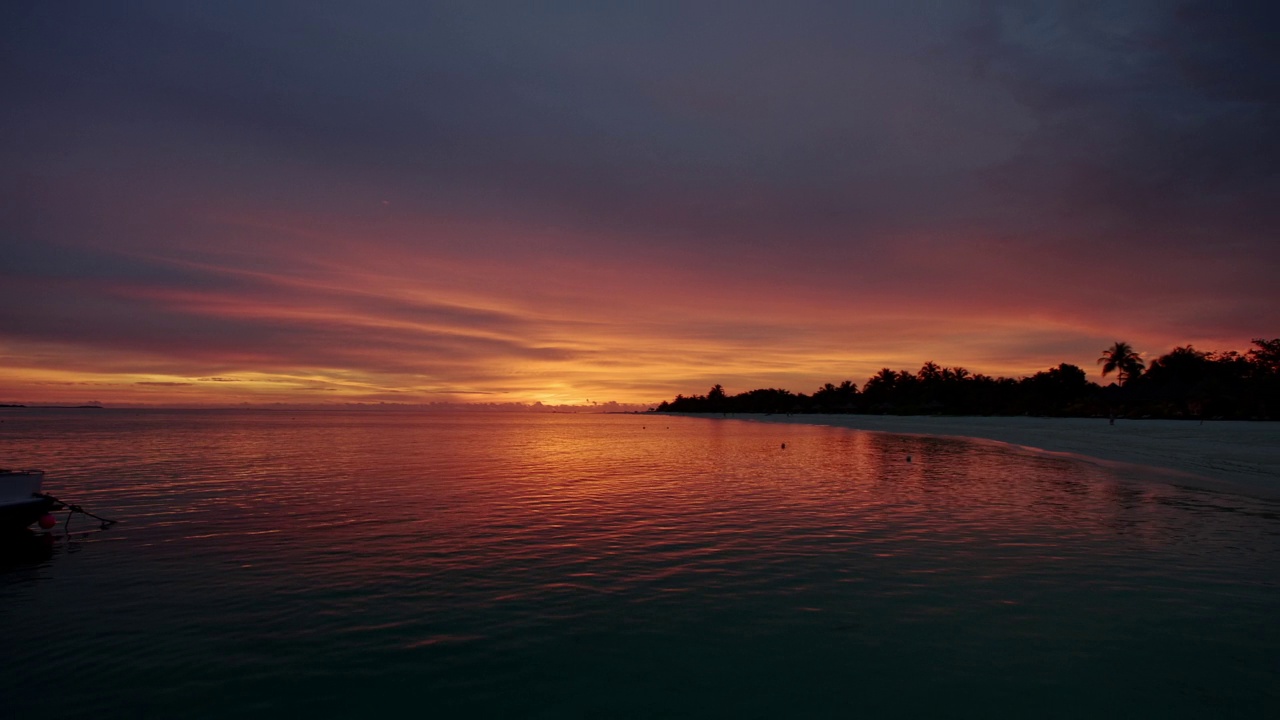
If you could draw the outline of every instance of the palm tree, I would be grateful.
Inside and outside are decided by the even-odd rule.
[[[1141,357],[1128,343],[1117,341],[1113,346],[1103,351],[1103,355],[1096,362],[1103,365],[1101,373],[1104,378],[1113,371],[1117,371],[1117,377],[1120,385],[1123,386],[1131,379],[1138,376],[1143,372],[1145,365]]]

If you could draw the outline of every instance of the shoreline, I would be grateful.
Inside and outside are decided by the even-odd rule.
[[[1119,419],[1111,426],[1105,419],[1085,418],[844,415],[792,415],[730,414],[724,418],[784,424],[821,425],[873,432],[985,440],[1036,451],[1067,455],[1106,465],[1134,465],[1166,471],[1172,484],[1280,500],[1280,422],[1258,421],[1217,421],[1139,420]]]

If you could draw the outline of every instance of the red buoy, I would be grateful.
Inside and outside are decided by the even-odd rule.
[[[47,513],[38,520],[38,524],[41,529],[47,530],[53,528],[57,523],[57,519],[52,513]]]

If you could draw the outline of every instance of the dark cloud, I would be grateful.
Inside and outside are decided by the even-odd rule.
[[[1030,12],[1025,4],[992,5],[973,33],[971,50],[984,74],[997,79],[1037,117],[1038,127],[1013,157],[987,174],[1009,200],[1050,215],[1073,240],[1108,245],[1119,235],[1147,234],[1142,248],[1171,244],[1205,245],[1207,231],[1249,243],[1249,251],[1274,249],[1266,236],[1274,225],[1279,147],[1274,137],[1280,69],[1263,37],[1278,26],[1276,10],[1259,3],[1072,4],[1070,12],[1050,7]]]

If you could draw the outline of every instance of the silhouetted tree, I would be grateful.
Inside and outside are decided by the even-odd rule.
[[[867,380],[863,387],[862,392],[864,407],[873,411],[884,412],[892,404],[894,397],[894,392],[898,384],[899,373],[887,367],[881,369],[878,373]]]
[[[826,383],[816,391],[811,398],[811,406],[815,411],[824,413],[843,412],[851,412],[856,409],[858,390],[857,386],[850,380],[845,380],[838,386],[831,383]]]
[[[1280,374],[1280,338],[1270,339],[1253,339],[1252,344],[1256,347],[1249,350],[1247,354],[1248,361],[1263,373],[1269,373]]]
[[[712,412],[727,412],[728,410],[726,393],[720,384],[715,384],[710,390],[707,395],[707,411]]]
[[[1145,365],[1141,357],[1128,343],[1117,341],[1113,346],[1103,351],[1103,355],[1096,362],[1103,365],[1101,376],[1105,377],[1113,371],[1117,371],[1117,378],[1121,386],[1125,385],[1129,380],[1140,375],[1144,369]]]
[[[928,361],[922,365],[916,375],[917,379],[924,383],[936,383],[941,381],[943,377],[943,372],[942,368],[932,361]]]
[[[1069,414],[1077,410],[1087,397],[1090,387],[1085,370],[1073,365],[1062,363],[1058,367],[1037,373],[1021,381],[1022,406],[1025,412],[1037,415],[1058,415]]]
[[[882,368],[861,387],[846,379],[838,386],[826,382],[810,396],[773,388],[757,389],[729,397],[721,385],[714,385],[706,396],[678,397],[657,407],[661,411],[698,413],[709,412],[779,413],[784,412],[860,412],[904,414],[937,413],[976,415],[1038,414],[1102,417],[1123,404],[1131,416],[1248,418],[1259,419],[1280,417],[1280,339],[1255,339],[1249,352],[1202,352],[1187,344],[1153,360],[1150,369],[1127,343],[1117,342],[1100,357],[1104,376],[1117,371],[1121,383],[1103,388],[1089,381],[1083,368],[1064,363],[1020,380],[973,374],[963,368],[944,368],[928,361],[915,373]]]
[[[1250,417],[1273,418],[1280,418],[1280,338],[1268,339],[1255,339],[1251,342],[1255,347],[1247,352],[1244,357],[1250,368]]]

